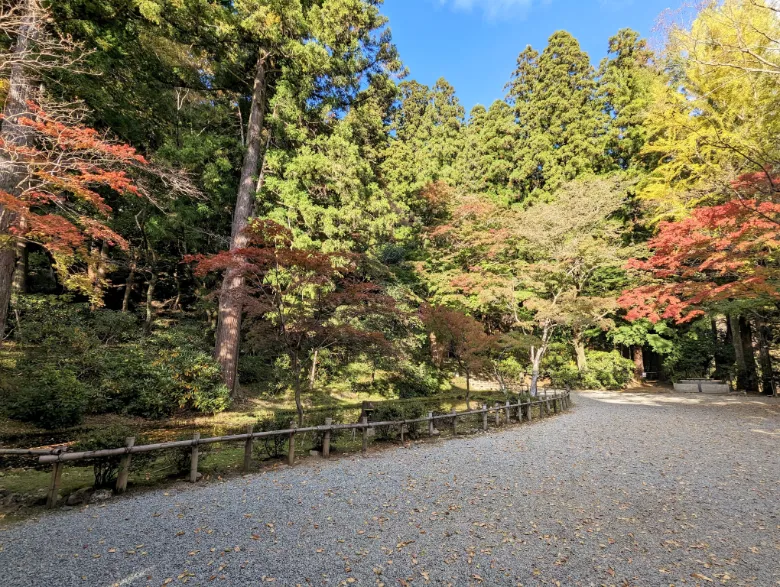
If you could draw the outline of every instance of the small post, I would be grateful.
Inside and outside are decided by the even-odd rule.
[[[533,418],[532,413],[533,403],[530,399],[527,405],[527,419],[530,423],[531,422]]]
[[[400,439],[402,446],[404,443],[404,427],[405,425],[403,420],[400,425]]]
[[[246,428],[246,433],[248,436],[245,442],[244,452],[243,471],[246,473],[250,471],[252,458],[253,439],[252,435],[253,431],[253,424],[248,424]]]
[[[453,436],[457,435],[457,412],[456,408],[453,407],[451,411],[452,415],[452,432]]]
[[[332,424],[332,418],[325,418],[325,424],[328,428],[325,430],[323,438],[322,455],[323,458],[329,458],[330,450],[331,431],[330,427]]]
[[[482,406],[483,426],[483,431],[487,432],[488,430],[488,421],[487,404],[483,404]]]
[[[199,457],[198,442],[200,438],[200,433],[196,431],[193,435],[193,442],[191,450],[190,482],[194,483],[197,481],[198,469],[198,459]]]
[[[523,405],[521,399],[522,398],[518,398],[517,415],[517,419],[518,423],[522,423],[524,418],[523,417]]]
[[[511,403],[507,400],[505,403],[505,409],[506,423],[509,424],[511,423],[510,404]]]
[[[115,487],[115,490],[117,494],[123,493],[126,489],[128,480],[132,455],[129,452],[121,458],[120,464],[120,468]],[[126,440],[125,445],[128,449],[133,447],[135,442],[135,437],[127,437]]]
[[[293,467],[295,460],[295,428],[297,428],[297,423],[294,419],[290,422],[290,426],[291,432],[289,433],[288,450],[288,465]]]
[[[496,401],[494,405],[495,413],[495,424],[497,427],[500,426],[500,404]]]
[[[367,424],[368,422],[368,418],[365,414],[362,418],[362,422],[363,426],[362,431],[362,453],[364,456],[367,452],[368,444],[368,428]]]
[[[558,414],[560,410],[559,407],[559,405],[560,399],[556,397],[553,400],[553,410],[555,414]]]
[[[434,431],[434,427],[433,412],[429,410],[428,415],[428,430],[429,436],[433,437]]]
[[[63,467],[64,467],[64,463],[60,461],[57,461],[53,464],[51,480],[47,496],[46,508],[50,509],[54,508],[57,503]]]

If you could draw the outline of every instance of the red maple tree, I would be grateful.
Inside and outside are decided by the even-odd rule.
[[[690,217],[680,221],[661,223],[658,234],[648,243],[653,254],[646,260],[632,259],[628,267],[646,272],[653,282],[624,293],[618,302],[628,310],[628,319],[646,318],[654,322],[667,318],[682,324],[703,315],[712,304],[732,300],[780,299],[780,204],[776,203],[779,195],[778,179],[767,173],[757,173],[741,177],[731,185],[738,196],[724,204],[694,209]]]
[[[138,196],[142,193],[126,171],[130,167],[146,167],[148,162],[131,147],[109,141],[95,130],[73,121],[70,117],[50,114],[36,104],[28,103],[30,115],[17,118],[15,123],[28,129],[33,139],[22,145],[0,140],[0,153],[18,169],[25,170],[19,176],[24,179],[11,191],[0,190],[0,207],[14,218],[8,232],[11,236],[40,244],[51,253],[60,270],[65,272],[80,259],[87,259],[87,247],[90,239],[127,249],[127,241],[107,225],[113,211],[104,198],[107,191]],[[76,287],[89,293],[89,284],[76,281]]]
[[[326,252],[295,248],[291,231],[275,222],[268,220],[254,220],[245,231],[248,241],[247,247],[207,256],[194,256],[186,259],[196,263],[196,274],[203,276],[213,272],[232,270],[243,276],[243,285],[229,293],[237,298],[247,317],[245,322],[248,347],[273,354],[282,351],[289,361],[287,372],[290,376],[300,424],[303,416],[302,393],[307,381],[312,385],[316,374],[318,355],[324,349],[360,352],[379,351],[389,355],[394,349],[381,328],[399,316],[393,298],[385,294],[381,286],[367,278],[362,267],[363,256],[344,252]]]

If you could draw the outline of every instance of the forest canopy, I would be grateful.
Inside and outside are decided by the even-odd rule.
[[[624,28],[603,41],[607,56],[595,64],[570,32],[556,31],[543,47],[519,47],[515,69],[506,73],[505,98],[466,112],[453,86],[443,78],[430,87],[415,80],[398,55],[380,0],[235,1],[0,0],[0,408],[11,417],[55,428],[79,422],[85,414],[117,413],[159,418],[184,410],[215,413],[246,397],[293,395],[299,420],[315,396],[343,388],[395,398],[435,395],[451,387],[454,377],[493,381],[502,391],[524,383],[534,395],[541,380],[574,388],[622,388],[634,381],[714,377],[747,391],[773,393],[780,289],[780,11],[770,0],[706,1],[688,23],[666,22],[664,46],[653,50],[637,32]]]

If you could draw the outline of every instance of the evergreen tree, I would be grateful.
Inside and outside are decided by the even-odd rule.
[[[487,111],[482,105],[474,107],[463,131],[463,145],[457,160],[458,184],[475,193],[492,193],[504,201],[511,197],[510,177],[514,167],[513,160],[517,129],[511,107],[505,101],[495,101]]]
[[[441,78],[432,89],[415,81],[400,84],[401,97],[394,113],[390,128],[394,135],[386,155],[382,170],[393,200],[407,206],[416,213],[422,213],[428,202],[421,194],[427,185],[441,180],[453,184],[455,180],[454,164],[461,148],[461,130],[465,111],[460,104],[451,85]]]
[[[510,178],[519,198],[547,198],[565,182],[594,169],[596,163],[602,156],[606,118],[601,103],[596,97],[595,73],[587,55],[580,48],[576,39],[566,32],[558,31],[551,36],[545,49],[540,55],[529,46],[518,58],[517,67],[508,86],[508,101],[514,108],[519,128],[519,135],[515,157],[516,167]]]
[[[652,98],[652,88],[658,77],[651,67],[653,53],[647,47],[646,40],[640,39],[638,33],[629,29],[622,29],[609,40],[609,57],[602,60],[599,69],[599,93],[604,105],[605,112],[609,116],[606,140],[606,155],[605,168],[628,169],[637,163],[636,159],[646,141],[646,134],[644,123]]]

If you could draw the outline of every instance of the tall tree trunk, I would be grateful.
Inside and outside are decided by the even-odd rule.
[[[16,264],[13,276],[13,291],[17,293],[27,293],[28,289],[29,256],[28,244],[26,238],[18,238],[16,245]],[[20,230],[24,233],[24,227],[25,221],[22,217],[20,220]]]
[[[574,331],[573,343],[575,351],[577,368],[579,372],[582,373],[587,369],[587,360],[582,331],[576,328]]]
[[[318,362],[319,349],[315,349],[313,355],[312,359],[312,363],[309,375],[309,389],[312,390],[314,389],[316,381]]]
[[[635,374],[635,378],[639,381],[641,380],[645,372],[643,351],[643,347],[640,345],[634,345],[632,348]]]
[[[765,320],[755,320],[754,329],[756,335],[759,358],[759,363],[761,374],[761,390],[763,394],[770,395],[773,393],[773,378],[774,376],[770,348],[772,336],[771,328]]]
[[[542,329],[542,335],[540,347],[531,347],[530,355],[532,366],[532,377],[530,391],[531,396],[537,396],[537,389],[540,376],[540,365],[548,347],[550,339],[553,333],[554,326],[549,325],[549,323]]]
[[[467,410],[471,411],[470,402],[470,397],[471,389],[470,385],[471,379],[471,375],[470,371],[467,367],[465,370],[466,386],[466,398]]]
[[[741,316],[739,321],[740,327],[740,332],[745,362],[747,378],[747,390],[758,391],[758,376],[755,357],[755,351],[753,345],[753,335],[750,321]]]
[[[149,334],[152,329],[155,314],[153,308],[154,294],[157,281],[157,274],[153,271],[150,278],[147,283],[146,304],[146,314],[144,326],[144,330],[145,334]]]
[[[7,145],[23,146],[29,144],[32,132],[29,128],[18,124],[17,119],[28,111],[27,102],[34,98],[36,93],[34,82],[21,60],[17,60],[11,70],[9,80],[9,88],[3,113],[2,126],[0,130],[0,139]],[[16,260],[15,241],[9,230],[16,221],[15,214],[0,204],[0,343],[6,327],[7,316],[13,284],[13,274]],[[27,0],[22,25],[13,50],[16,55],[23,55],[28,53],[32,41],[39,35],[40,25],[37,1]],[[0,150],[0,190],[13,194],[18,194],[26,177],[26,167],[18,164]]]
[[[134,257],[130,264],[130,271],[126,281],[121,311],[125,313],[129,311],[130,300],[132,292],[134,286],[134,282],[137,264]]]
[[[253,212],[254,200],[257,189],[255,178],[259,171],[262,154],[262,134],[267,105],[266,94],[266,53],[261,53],[257,60],[251,106],[246,136],[246,150],[243,161],[239,187],[232,225],[230,250],[240,249],[246,246],[247,238],[244,231]],[[240,290],[243,285],[243,278],[238,270],[227,270],[224,277],[219,300],[218,322],[216,334],[215,357],[221,366],[223,381],[234,397],[238,386],[237,370],[243,306],[240,295]]]
[[[736,358],[737,382],[737,389],[748,391],[756,391],[756,371],[755,362],[752,345],[752,334],[748,323],[744,318],[736,316],[730,316],[731,336]]]

